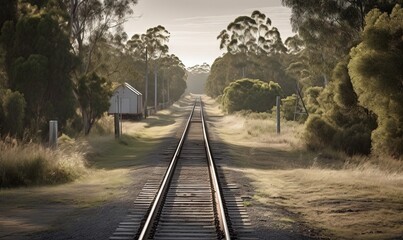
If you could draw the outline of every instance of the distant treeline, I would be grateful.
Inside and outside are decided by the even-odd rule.
[[[187,83],[187,90],[192,93],[198,94],[202,94],[205,93],[205,88],[206,82],[210,72],[210,66],[206,63],[205,63],[201,65],[196,65],[187,69],[188,74]]]

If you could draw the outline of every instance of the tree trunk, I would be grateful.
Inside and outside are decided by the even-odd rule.
[[[81,110],[83,122],[83,126],[84,134],[87,135],[89,134],[91,126],[90,125],[90,120],[88,115],[89,115],[86,109],[82,108],[80,108]]]

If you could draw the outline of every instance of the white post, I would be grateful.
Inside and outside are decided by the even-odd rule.
[[[280,134],[280,96],[276,96],[276,130],[277,134]]]
[[[57,120],[53,120],[49,121],[49,146],[54,149],[57,149],[57,141],[58,127]]]

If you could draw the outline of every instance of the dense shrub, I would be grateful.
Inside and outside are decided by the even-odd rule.
[[[8,89],[6,90],[0,90],[0,136],[3,135],[21,136],[23,131],[23,119],[24,121],[26,103],[23,95],[18,92],[13,92]]]
[[[281,99],[281,113],[283,118],[289,121],[295,120],[294,119],[295,112],[295,108],[297,101],[297,96],[294,94],[290,96],[288,96],[285,98]]]
[[[359,102],[365,107],[377,115],[378,128],[372,132],[372,141],[374,150],[378,153],[383,153],[398,158],[403,156],[403,57],[403,42],[402,38],[403,26],[403,10],[400,5],[396,5],[391,14],[383,13],[376,9],[372,10],[366,17],[366,25],[363,32],[363,41],[356,47],[351,50],[351,60],[348,65],[350,75],[352,79],[352,84],[357,93]]]
[[[263,112],[273,109],[271,108],[275,105],[276,97],[281,94],[281,87],[277,83],[271,82],[267,83],[259,80],[249,79],[241,79],[232,83],[224,89],[224,93],[222,99],[222,104],[225,110],[231,113],[236,111],[245,110],[249,110],[257,112]]]
[[[333,137],[336,133],[336,129],[330,124],[318,115],[310,115],[307,121],[305,130],[304,139],[307,144],[307,147],[312,150],[317,150],[328,147],[332,146]]]
[[[23,95],[18,92],[13,92],[10,90],[5,90],[4,94],[0,94],[0,131],[3,135],[10,134],[14,136],[18,135],[21,136],[23,131],[23,119],[24,121],[26,103]]]
[[[318,107],[316,111],[319,114],[311,116],[306,123],[305,136],[305,140],[308,147],[312,149],[319,149],[325,147],[336,149],[351,155],[356,154],[369,154],[371,150],[371,133],[376,127],[376,117],[372,112],[358,104],[357,95],[352,87],[351,80],[348,74],[347,61],[342,61],[336,67],[333,73],[332,80],[329,84],[319,95],[317,99]]]
[[[320,103],[319,105],[318,99],[320,95],[320,94],[323,90],[323,87],[320,87],[316,86],[314,87],[310,87],[306,89],[304,99],[307,109],[309,113],[314,113],[321,114]]]

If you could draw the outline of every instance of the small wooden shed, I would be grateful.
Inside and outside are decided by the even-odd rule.
[[[143,113],[143,105],[142,94],[137,90],[129,84],[125,82],[117,87],[113,92],[113,94],[110,100],[110,106],[108,114],[121,114],[125,118],[138,118],[142,117]]]

